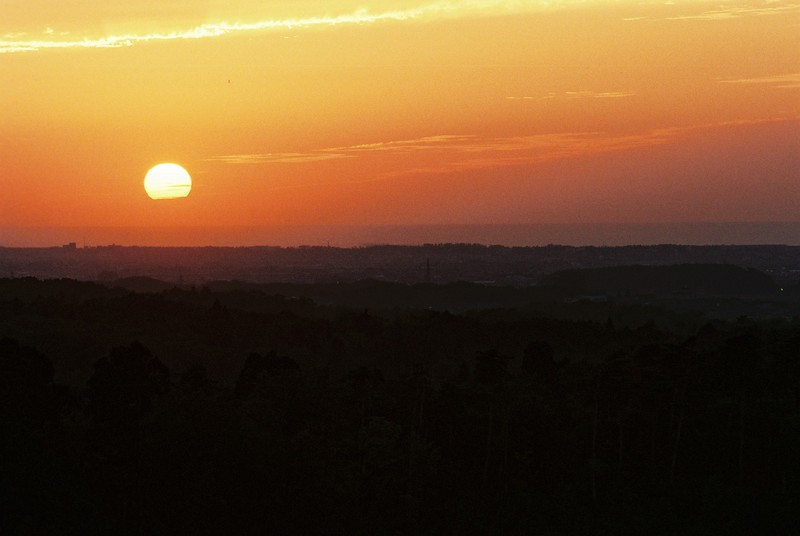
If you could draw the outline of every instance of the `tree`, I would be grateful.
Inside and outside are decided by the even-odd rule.
[[[50,359],[32,348],[20,345],[15,339],[5,338],[0,341],[0,421],[6,426],[38,426],[53,415],[55,409],[53,383],[54,370]]]
[[[140,343],[136,341],[127,346],[114,347],[110,350],[109,355],[98,360],[94,365],[94,373],[89,382],[89,412],[97,428],[111,432],[137,429],[141,419],[151,408],[154,397],[169,391],[169,372],[165,365]]]
[[[238,397],[243,399],[253,396],[258,396],[278,402],[286,402],[294,398],[298,393],[302,385],[302,375],[298,364],[291,358],[279,355],[272,351],[264,355],[256,353],[249,354],[236,382],[235,392]]]
[[[508,379],[507,365],[510,360],[510,357],[501,353],[495,349],[478,352],[476,359],[474,377],[477,382],[486,385],[493,385],[504,381]]]
[[[523,353],[522,370],[526,376],[537,376],[546,381],[551,381],[554,377],[557,369],[554,357],[554,351],[552,347],[547,341],[537,340],[529,343],[525,348]]]

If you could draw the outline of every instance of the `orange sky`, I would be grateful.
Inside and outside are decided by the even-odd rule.
[[[404,0],[400,1],[118,0],[105,1],[5,0],[0,26],[0,226],[321,225],[355,224],[798,221],[800,212],[800,3],[777,1],[582,1]],[[151,201],[142,189],[145,172],[159,162],[178,162],[191,173],[195,185],[188,199]]]

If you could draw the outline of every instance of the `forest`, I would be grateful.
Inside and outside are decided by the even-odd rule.
[[[542,285],[522,288],[465,283],[403,284],[367,280],[340,284],[257,284],[223,281],[197,287],[134,277],[101,283],[68,279],[2,278],[0,284],[0,534],[659,534],[800,534],[800,308],[761,273],[731,267],[682,267],[671,271],[632,268],[555,274]]]

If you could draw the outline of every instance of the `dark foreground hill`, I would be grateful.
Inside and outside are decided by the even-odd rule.
[[[725,320],[702,310],[686,311],[610,296],[605,301],[573,300],[552,289],[506,288],[475,284],[405,285],[368,281],[351,284],[270,286],[228,282],[179,287],[141,279],[106,284],[26,278],[0,282],[0,534],[459,534],[672,535],[797,534],[800,530],[800,411],[800,318],[797,303],[783,302],[786,314]],[[764,281],[755,274],[744,274],[744,281]]]

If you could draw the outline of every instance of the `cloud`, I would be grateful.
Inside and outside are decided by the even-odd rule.
[[[578,99],[598,99],[621,98],[633,96],[636,94],[632,92],[618,91],[594,92],[596,91],[568,91],[564,92],[550,92],[544,96],[536,97],[529,96],[521,97],[507,97],[507,99],[518,100],[539,100],[562,99],[567,99],[571,100]]]
[[[656,131],[643,135],[619,136],[591,132],[557,133],[528,136],[486,138],[474,135],[448,135],[430,136],[406,140],[388,141],[322,149],[309,152],[243,154],[215,156],[206,160],[231,164],[302,164],[335,159],[362,157],[379,154],[391,154],[396,155],[430,153],[441,155],[443,164],[435,168],[437,173],[480,167],[509,165],[536,162],[613,150],[621,150],[666,142],[669,137],[666,131]]]
[[[721,83],[745,85],[766,85],[782,89],[795,89],[800,88],[800,73],[793,73],[791,74],[777,75],[771,76],[737,79],[725,79],[717,80]]]
[[[641,16],[624,18],[625,21],[656,20],[677,20],[681,21],[692,20],[701,20],[714,21],[736,19],[746,17],[752,17],[789,14],[794,13],[800,13],[800,3],[784,4],[780,2],[772,0],[766,0],[759,6],[755,6],[749,5],[745,6],[725,5],[724,3],[716,9],[695,13],[665,17],[659,17]],[[665,5],[674,5],[674,2],[670,2]]]
[[[669,17],[668,20],[719,20],[739,18],[749,16],[758,16],[777,15],[789,13],[800,12],[800,4],[774,5],[774,2],[768,2],[764,5],[759,7],[748,6],[744,7],[731,6],[715,10],[708,11],[698,14],[673,17]]]
[[[99,36],[76,31],[55,33],[49,25],[40,39],[25,39],[29,34],[12,31],[5,33],[0,41],[0,54],[55,49],[79,49],[127,47],[145,43],[176,40],[203,39],[235,34],[264,31],[294,31],[308,28],[364,25],[386,22],[421,21],[530,13],[563,9],[610,2],[579,0],[440,0],[401,7],[369,9],[362,8],[349,12],[331,15],[327,6],[321,2],[318,8],[322,14],[294,17],[263,18],[250,21],[236,22],[221,20],[168,32],[115,34]],[[800,13],[800,3],[786,4],[782,2],[766,0],[761,5],[732,5],[728,2],[713,10],[667,17],[633,16],[622,19],[628,21],[667,20],[721,20],[745,17]],[[158,8],[146,9],[150,20],[159,20]],[[665,5],[664,2],[649,1],[646,5]],[[680,5],[695,6],[694,2],[685,2]],[[64,40],[65,35],[77,37]],[[109,7],[104,11],[113,11],[113,7]],[[675,2],[665,2],[671,6]]]
[[[450,149],[474,138],[474,136],[466,135],[439,135],[437,136],[430,136],[413,139],[382,142],[364,144],[326,149],[323,151],[342,151],[348,153],[385,152],[393,152],[397,153],[406,152],[412,152],[432,150]]]
[[[786,120],[786,117],[762,120],[739,120],[697,126],[656,129],[640,134],[615,135],[603,132],[569,132],[507,137],[484,137],[476,135],[436,135],[404,140],[386,141],[339,147],[334,147],[305,152],[247,154],[216,156],[206,160],[231,164],[304,164],[336,159],[367,157],[371,155],[388,154],[397,156],[410,155],[414,162],[421,160],[434,160],[436,164],[402,167],[402,163],[410,160],[391,159],[392,166],[400,166],[379,176],[384,178],[419,173],[435,174],[538,163],[567,158],[586,156],[665,144],[687,134],[713,128],[760,124]],[[427,153],[434,158],[423,158]]]
[[[389,172],[384,176],[389,177],[413,174],[439,174],[540,163],[567,158],[584,156],[662,144],[672,139],[673,133],[667,130],[657,130],[641,135],[613,135],[601,132],[580,132],[556,133],[526,136],[489,138],[472,137],[452,143],[440,149],[450,152],[451,158],[443,158],[435,165],[426,166]]]
[[[472,136],[450,135],[424,137],[413,139],[370,143],[348,146],[326,148],[308,152],[263,153],[222,155],[209,158],[205,160],[230,164],[298,164],[348,158],[370,153],[407,153],[431,150],[451,150],[455,143],[474,138]]]
[[[437,135],[405,140],[386,141],[323,149],[302,153],[278,153],[233,155],[214,157],[206,160],[234,164],[293,164],[300,165],[339,158],[365,158],[378,155],[395,155],[368,176],[348,178],[319,173],[314,180],[279,182],[263,186],[270,190],[300,189],[317,187],[324,183],[355,184],[378,182],[416,176],[440,176],[454,173],[487,170],[507,167],[532,165],[563,160],[665,145],[697,132],[719,128],[756,125],[788,121],[799,121],[800,117],[777,117],[769,119],[738,120],[684,127],[655,129],[639,134],[612,134],[604,132],[570,132],[508,137],[484,137],[476,135]]]
[[[555,2],[544,1],[504,0],[452,0],[424,4],[414,7],[373,12],[363,8],[346,14],[267,19],[250,22],[218,22],[202,24],[189,29],[160,33],[132,33],[99,37],[85,36],[70,40],[22,40],[6,35],[0,42],[0,53],[7,53],[56,49],[118,48],[151,42],[210,38],[233,34],[262,31],[283,31],[307,28],[361,25],[385,22],[416,21],[465,17],[480,15],[491,15],[521,13],[547,9],[555,9],[583,3],[579,0],[563,0]]]
[[[349,155],[323,152],[315,152],[313,153],[267,153],[245,154],[239,154],[216,156],[205,160],[207,161],[220,162],[228,164],[263,164],[286,163],[305,163],[344,158]]]

